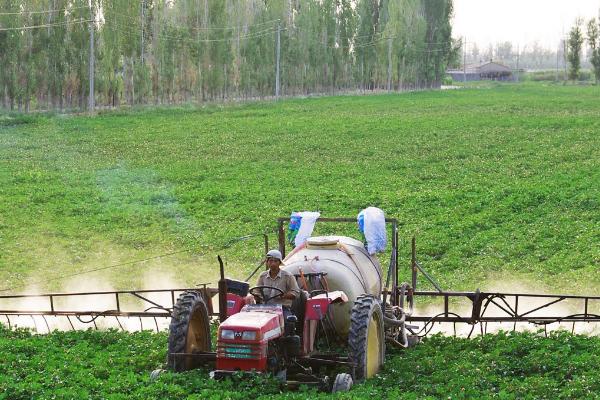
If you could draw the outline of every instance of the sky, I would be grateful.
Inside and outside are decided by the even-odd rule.
[[[543,47],[554,49],[558,46],[561,36],[567,33],[577,17],[583,17],[586,21],[593,17],[598,17],[600,6],[600,0],[454,0],[453,36],[457,38],[465,36],[468,43],[475,42],[480,49],[485,48],[490,43],[509,41],[515,46],[523,46],[538,41]]]

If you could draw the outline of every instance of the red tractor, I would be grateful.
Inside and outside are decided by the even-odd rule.
[[[311,237],[286,256],[284,269],[293,274],[302,290],[292,304],[291,313],[285,320],[281,305],[269,305],[269,300],[284,295],[280,289],[266,286],[249,287],[248,283],[224,278],[222,262],[219,287],[220,323],[218,327],[216,348],[212,347],[210,324],[212,311],[210,296],[206,291],[189,291],[182,294],[175,305],[170,326],[168,365],[172,370],[182,371],[214,363],[213,377],[220,378],[236,373],[271,373],[291,387],[303,384],[334,392],[349,390],[354,381],[360,381],[377,373],[384,361],[386,338],[402,345],[409,345],[402,316],[404,312],[398,304],[386,304],[386,299],[393,299],[383,287],[382,271],[378,260],[367,252],[362,242],[343,236]],[[397,232],[392,219],[394,237],[391,261],[388,274],[395,277]],[[285,241],[281,239],[284,231],[280,227],[280,251],[285,255]],[[259,304],[246,304],[246,297],[249,292]],[[355,222],[355,219],[340,219],[333,221]]]

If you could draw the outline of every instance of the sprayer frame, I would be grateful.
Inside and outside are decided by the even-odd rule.
[[[394,218],[385,218],[386,226],[391,226],[391,249],[390,260],[388,268],[387,282],[384,283],[386,288],[382,293],[384,296],[383,302],[385,303],[388,291],[387,289],[390,278],[392,282],[391,299],[392,305],[398,305],[399,301],[399,297],[398,288],[399,284],[398,277],[398,245],[399,241],[398,232],[398,221]],[[289,218],[279,217],[277,220],[278,247],[284,258],[286,251],[286,244],[285,225],[290,223]],[[325,218],[321,217],[316,221],[319,223],[323,222],[332,223],[352,223],[357,224],[357,218]],[[413,271],[413,281],[416,286],[416,272]],[[265,246],[268,247],[268,241]]]
[[[394,218],[385,218],[386,225],[391,225],[392,246],[387,281],[382,292],[382,304],[386,304],[387,296],[392,297],[390,302],[392,306],[402,305],[406,300],[411,306],[410,312],[406,314],[406,322],[424,323],[425,335],[429,332],[426,328],[437,322],[457,324],[462,323],[472,325],[469,338],[473,333],[476,324],[480,325],[481,334],[487,333],[487,323],[501,323],[512,322],[515,331],[517,322],[522,322],[542,326],[545,332],[548,324],[566,322],[572,323],[572,330],[575,331],[575,323],[582,322],[600,322],[600,315],[589,312],[590,304],[600,305],[600,296],[583,296],[579,295],[482,292],[478,289],[473,292],[462,292],[444,291],[439,284],[425,269],[417,260],[416,239],[412,236],[411,245],[411,285],[404,284],[406,291],[399,291],[398,264],[398,221]],[[412,311],[416,297],[434,299],[443,298],[443,312],[433,316],[415,315]],[[568,315],[535,315],[535,313],[546,309],[569,300],[580,302],[582,307],[578,312]],[[285,257],[286,246],[285,225],[289,223],[289,218],[281,217],[277,219],[278,225],[277,229],[279,249]],[[460,307],[452,308],[451,299],[461,299],[470,301],[472,305],[470,314],[466,316],[460,314]],[[416,291],[419,273],[437,290],[433,291]],[[358,223],[356,218],[319,218],[317,222],[342,223]],[[524,309],[519,304],[520,299],[536,300],[543,303],[538,305]],[[492,316],[485,314],[490,307],[495,308],[500,314]],[[392,278],[392,290],[388,289],[390,274]],[[268,239],[265,234],[265,248],[268,248]]]
[[[563,322],[576,323],[600,323],[600,315],[593,312],[594,306],[600,309],[600,296],[485,292],[455,292],[442,290],[439,284],[426,272],[417,259],[416,241],[413,236],[411,243],[411,285],[401,285],[407,290],[399,290],[398,273],[398,220],[386,217],[386,225],[391,225],[391,252],[387,281],[382,292],[383,304],[390,295],[392,306],[401,305],[404,299],[413,304],[415,298],[443,299],[443,311],[435,316],[407,314],[405,321],[432,324],[437,322],[446,323],[460,323],[472,325],[471,336],[476,324],[480,324],[481,334],[485,333],[488,322],[512,323],[523,322],[545,327],[549,324]],[[50,330],[46,317],[65,317],[73,330],[75,328],[70,318],[74,317],[82,323],[96,325],[96,319],[113,318],[123,330],[119,317],[139,318],[142,330],[142,319],[153,320],[156,330],[160,330],[156,318],[170,318],[176,295],[187,290],[195,290],[200,292],[205,298],[210,314],[217,316],[212,307],[212,299],[220,291],[205,284],[195,288],[119,291],[0,295],[0,315],[12,328],[11,317],[29,316],[36,323],[34,316],[42,317],[49,332]],[[91,295],[103,296],[114,301],[114,308],[102,311],[92,310],[84,311],[58,308],[54,300],[61,298],[87,296]],[[47,301],[47,307],[38,310],[24,309],[2,309],[1,302],[6,301],[14,301],[25,298],[35,298],[39,301]],[[558,312],[540,316],[535,313],[566,301],[576,302],[581,305],[577,312],[568,315]],[[286,248],[285,225],[289,223],[289,218],[281,217],[277,219],[277,228],[279,249],[285,256]],[[123,296],[134,297],[143,301],[143,308],[135,310],[124,310],[121,305]],[[460,315],[460,308],[455,308],[452,299],[461,299],[472,303],[471,312],[467,315]],[[416,291],[419,272],[436,290],[434,291]],[[357,223],[356,218],[319,218],[317,222],[340,223]],[[163,294],[171,300],[166,304],[160,304],[150,299],[148,294]],[[520,300],[525,298],[538,302],[536,306],[526,308]],[[262,234],[266,253],[269,249],[268,234]],[[490,307],[496,310],[500,315],[489,315],[488,311]],[[388,288],[390,278],[392,282],[392,289]],[[90,317],[82,321],[81,317]]]

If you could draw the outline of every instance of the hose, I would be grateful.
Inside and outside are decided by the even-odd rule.
[[[406,317],[412,315],[414,306],[414,302],[411,295],[411,300],[409,300],[409,308],[410,308],[408,313],[403,309],[404,304],[404,300],[406,296],[406,291],[409,286],[408,283],[403,283],[400,287],[400,306],[394,309],[401,314],[399,319],[394,316],[392,312],[389,313],[391,316],[386,316],[387,313],[384,313],[383,319],[385,325],[390,326],[397,328],[400,328],[400,336],[402,340],[402,343],[393,338],[387,338],[393,345],[402,347],[407,349],[408,345],[408,337],[405,325]]]
[[[395,327],[401,327],[404,325],[405,321],[405,315],[403,314],[401,319],[397,319],[388,317],[384,315],[383,319],[385,324]]]
[[[387,338],[386,340],[396,347],[401,348],[407,348],[407,344],[405,345],[404,345],[396,340],[392,338]]]
[[[393,343],[391,344],[399,345],[404,348],[408,348],[408,339],[405,326],[405,322],[406,316],[405,312],[401,309],[399,309],[402,314],[400,319],[391,318],[389,317],[383,316],[384,324],[391,326],[400,328],[400,334],[403,343],[401,343],[392,338],[387,338]]]
[[[302,269],[300,266],[299,269],[301,281],[304,287],[304,290],[308,291],[308,287],[307,282]]]

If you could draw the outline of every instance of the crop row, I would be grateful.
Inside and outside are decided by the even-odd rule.
[[[3,289],[37,282],[27,292],[108,288],[125,289],[156,286],[171,278],[173,287],[189,287],[200,282],[214,282],[217,272],[216,254],[222,255],[234,277],[243,278],[259,263],[264,252],[261,235],[240,242],[231,239],[275,229],[275,219],[293,211],[318,210],[328,217],[355,216],[364,206],[375,205],[400,221],[400,261],[405,267],[410,259],[409,238],[416,234],[419,259],[446,289],[463,290],[485,289],[509,276],[523,286],[544,284],[554,291],[595,291],[600,287],[598,233],[600,222],[600,152],[598,88],[528,85],[376,96],[354,96],[296,100],[201,109],[165,109],[108,113],[94,117],[44,116],[21,118],[22,124],[0,127],[0,160],[9,160],[0,167],[0,235],[3,241],[0,257],[0,284]],[[77,279],[59,279],[64,276],[187,249],[188,253],[129,264]],[[358,235],[354,225],[346,231],[339,227],[332,233]],[[317,224],[317,234],[331,233]]]
[[[86,331],[56,332],[46,335],[36,335],[24,330],[11,331],[0,327],[0,353],[3,359],[0,365],[0,399],[165,399],[169,398],[210,399],[330,398],[335,396],[308,391],[286,392],[272,379],[258,377],[254,379],[215,381],[208,378],[207,371],[197,370],[179,374],[164,373],[155,381],[150,381],[149,374],[153,369],[164,367],[167,335],[148,332],[128,333],[113,331]],[[566,332],[553,332],[547,337],[540,333],[502,333],[470,339],[432,336],[415,348],[404,351],[392,351],[381,374],[337,397],[345,399],[367,398],[444,399],[493,398],[504,399],[552,399],[595,398],[600,391],[600,338],[574,335]]]

